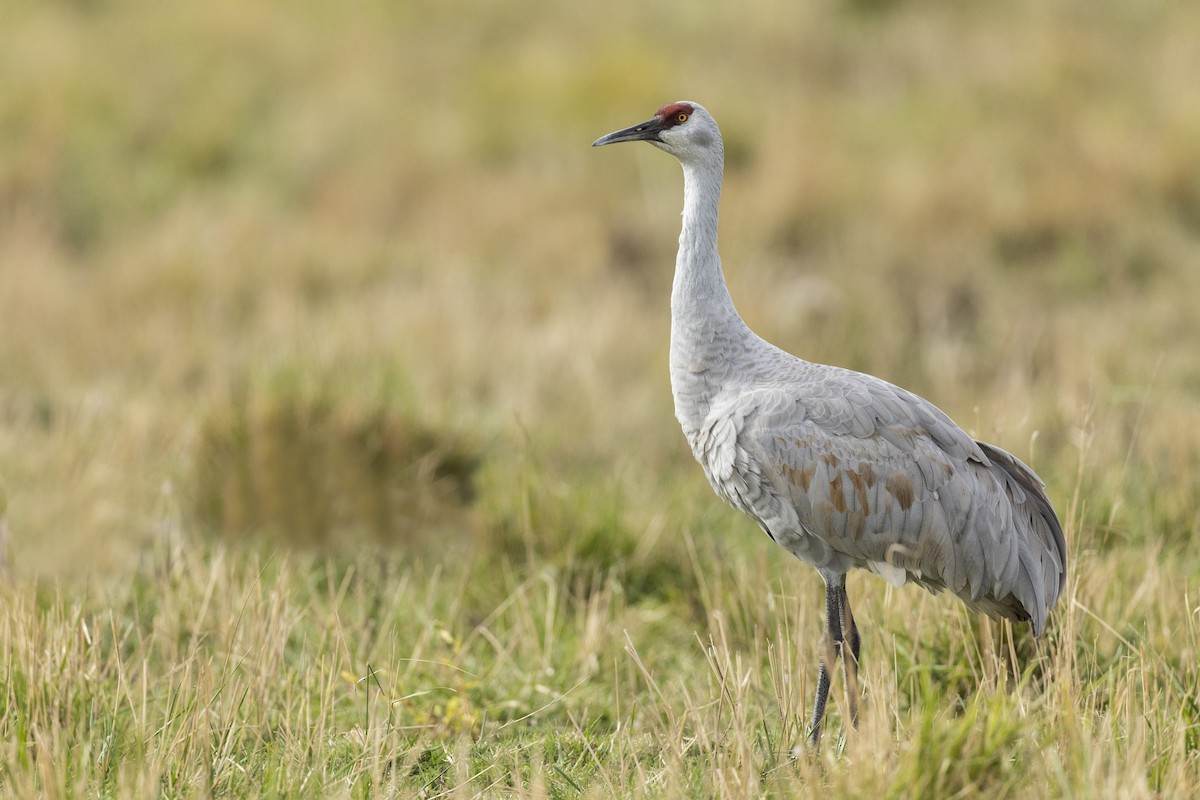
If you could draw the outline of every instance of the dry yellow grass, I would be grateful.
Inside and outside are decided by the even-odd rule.
[[[0,792],[18,796],[270,795],[807,796],[818,786],[839,796],[1190,796],[1200,784],[1200,556],[1200,86],[1199,9],[1185,4],[1022,0],[1012,5],[757,1],[721,9],[619,1],[602,12],[566,4],[365,3],[53,4],[16,0],[0,7],[0,473],[7,496],[7,583],[0,595]],[[721,240],[730,286],[744,318],[765,337],[804,357],[868,371],[919,391],[979,436],[1003,444],[1039,469],[1067,526],[1073,577],[1043,644],[1007,635],[947,601],[857,578],[867,660],[864,724],[811,761],[785,757],[801,736],[819,624],[817,580],[710,496],[673,423],[666,374],[667,295],[681,200],[678,167],[650,148],[617,157],[588,148],[593,138],[685,96],[703,102],[723,124],[729,155]],[[292,521],[324,504],[341,509],[316,538],[344,542],[330,552],[290,551],[286,535],[211,538],[212,441],[241,456],[217,466],[273,472],[220,489]],[[429,451],[482,458],[473,505],[422,503],[414,516],[395,505],[439,495]],[[245,428],[279,418],[260,409],[289,408],[288,427],[257,430],[247,451],[231,445]],[[427,435],[442,443],[404,458],[385,444]],[[388,545],[355,534],[385,513]],[[351,480],[374,511],[345,515]]]

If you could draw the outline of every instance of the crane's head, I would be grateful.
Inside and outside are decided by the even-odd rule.
[[[721,158],[723,154],[723,145],[719,130],[713,118],[702,106],[694,102],[682,101],[662,106],[652,119],[634,126],[611,133],[596,140],[592,146],[599,146],[628,141],[647,141],[673,155],[683,162]]]

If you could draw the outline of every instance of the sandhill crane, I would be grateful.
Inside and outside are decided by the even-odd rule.
[[[1039,477],[1021,461],[998,447],[972,439],[932,403],[881,379],[841,368],[804,361],[759,338],[740,318],[728,293],[717,249],[718,208],[723,174],[723,142],[714,118],[695,102],[678,102],[661,107],[651,120],[601,137],[592,146],[644,140],[678,158],[684,171],[684,211],[671,298],[670,372],[676,416],[715,493],[753,519],[777,543],[819,572],[825,583],[826,614],[810,738],[814,748],[819,741],[832,670],[842,657],[850,720],[856,722],[860,639],[846,592],[846,572],[863,568],[898,586],[911,581],[933,592],[949,589],[974,610],[1030,624],[1037,637],[1065,584],[1067,558],[1063,532]]]

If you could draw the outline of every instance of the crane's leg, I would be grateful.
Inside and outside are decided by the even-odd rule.
[[[840,652],[843,639],[841,620],[840,600],[843,592],[837,583],[826,579],[826,623],[819,652],[819,672],[814,711],[810,727],[810,741],[814,749],[819,743],[821,731],[830,685],[831,670],[835,667],[837,657]]]
[[[840,598],[839,603],[842,614],[842,627],[849,645],[850,650],[849,654],[842,653],[849,712],[852,724],[857,725],[859,691],[858,681],[860,648],[861,642],[859,634],[850,606],[843,578],[843,582],[839,589]]]

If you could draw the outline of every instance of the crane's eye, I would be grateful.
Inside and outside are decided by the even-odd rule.
[[[688,114],[680,112],[676,117],[677,121],[681,123],[686,122],[688,118]]]

